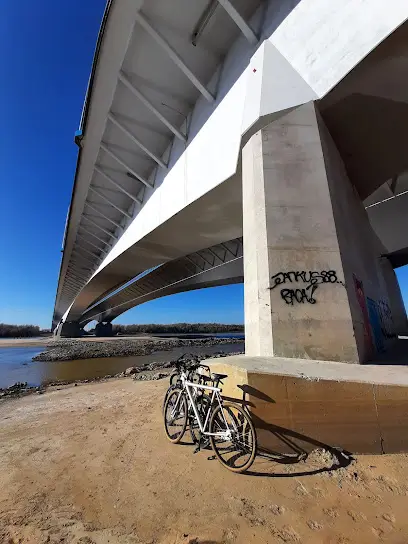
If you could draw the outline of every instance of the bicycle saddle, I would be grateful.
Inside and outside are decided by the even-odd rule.
[[[222,380],[223,379],[227,377],[228,377],[228,375],[216,373],[211,373],[211,379],[214,381]]]

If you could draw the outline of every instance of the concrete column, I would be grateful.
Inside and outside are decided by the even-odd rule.
[[[322,141],[337,153],[330,136],[323,134],[325,128],[318,115],[314,102],[310,102],[295,109],[279,118],[253,135],[243,149],[243,211],[246,355],[255,356],[272,356],[356,362],[361,359],[355,336],[342,255],[348,249],[339,245],[338,230],[341,226],[333,210],[331,185],[336,181],[329,176]],[[352,192],[351,184],[345,176],[344,182]],[[347,214],[347,207],[341,212]]]
[[[109,337],[113,336],[113,328],[111,323],[107,322],[108,323],[101,322],[96,324],[95,329],[95,336],[98,337]]]
[[[65,322],[59,324],[55,332],[55,336],[58,337],[76,338],[81,336],[83,331],[78,322]]]

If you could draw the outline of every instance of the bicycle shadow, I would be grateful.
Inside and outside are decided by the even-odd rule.
[[[246,472],[247,475],[277,478],[290,478],[302,476],[309,476],[337,470],[348,467],[354,460],[351,453],[342,449],[321,442],[313,438],[287,428],[268,423],[252,413],[252,419],[258,434],[264,438],[263,442],[271,442],[271,439],[276,443],[291,451],[291,453],[286,453],[268,448],[259,447],[257,453],[256,466],[262,466],[262,470],[251,470]],[[283,470],[275,471],[279,465],[284,467]]]
[[[229,399],[240,404],[246,408],[255,408],[255,410],[250,410],[250,414],[258,435],[258,447],[255,465],[259,470],[250,470],[245,473],[252,476],[278,478],[290,478],[302,476],[309,476],[326,472],[331,472],[349,466],[354,459],[351,453],[345,450],[320,441],[297,431],[268,422],[256,414],[255,398],[268,403],[276,404],[275,400],[252,386],[246,384],[237,386],[243,392],[242,399],[234,398]],[[280,466],[284,467],[279,471],[275,470]]]

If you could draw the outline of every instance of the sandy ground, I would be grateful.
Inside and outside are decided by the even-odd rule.
[[[51,343],[55,340],[59,340],[51,335],[46,337],[30,338],[0,338],[0,347],[27,347],[46,346]],[[75,339],[76,341],[83,342],[99,342],[114,341],[119,339],[130,340],[141,339],[145,340],[154,338],[153,336],[145,335],[143,336],[132,336],[98,337],[89,336]]]
[[[309,461],[288,465],[258,457],[249,474],[237,475],[229,472],[211,457],[211,450],[194,455],[191,445],[174,445],[166,440],[162,427],[161,402],[166,382],[135,382],[131,378],[100,383],[51,389],[44,394],[4,401],[0,405],[0,541],[8,544],[43,543],[113,544],[119,543],[182,544],[258,543],[383,543],[408,544],[408,455],[361,456],[348,467],[332,471],[325,470],[325,455],[312,455]]]
[[[52,339],[51,335],[50,337],[26,338],[0,338],[0,348],[5,347],[27,347],[46,346]]]

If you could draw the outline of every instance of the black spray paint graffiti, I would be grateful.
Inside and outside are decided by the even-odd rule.
[[[295,301],[299,303],[305,303],[314,304],[317,302],[313,295],[321,283],[343,283],[338,280],[336,271],[332,270],[322,271],[298,271],[280,272],[271,277],[272,285],[270,288],[272,290],[281,285],[288,283],[295,283],[302,282],[308,284],[305,288],[299,289],[283,288],[280,292],[282,299],[289,305],[293,305]]]

